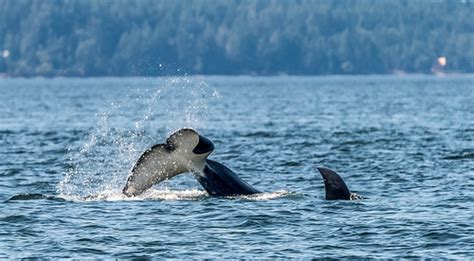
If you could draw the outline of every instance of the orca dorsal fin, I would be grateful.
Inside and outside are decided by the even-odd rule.
[[[326,195],[326,200],[351,200],[351,193],[343,180],[335,171],[325,168],[317,168],[322,176],[324,180],[325,189]]]

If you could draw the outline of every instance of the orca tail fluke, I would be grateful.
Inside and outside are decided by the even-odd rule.
[[[322,176],[324,181],[325,189],[325,196],[326,200],[348,200],[352,199],[352,195],[347,186],[343,180],[335,171],[325,168],[317,168]]]

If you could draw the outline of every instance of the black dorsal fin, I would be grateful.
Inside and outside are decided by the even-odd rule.
[[[350,200],[351,194],[348,188],[343,180],[336,172],[326,168],[318,168],[318,169],[322,176],[324,180],[326,196],[326,200]]]

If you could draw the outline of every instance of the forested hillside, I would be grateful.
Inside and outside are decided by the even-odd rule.
[[[403,1],[379,0],[289,1],[270,0],[252,1],[223,1],[211,0],[181,1],[129,0],[91,1],[69,0],[58,1],[36,0],[0,0],[0,74],[15,76],[50,76],[157,75],[182,73],[197,74],[305,74],[363,74],[405,72],[412,73],[431,73],[434,69],[449,72],[474,72],[474,2],[449,0],[443,1]],[[446,57],[446,66],[439,67],[438,57]]]

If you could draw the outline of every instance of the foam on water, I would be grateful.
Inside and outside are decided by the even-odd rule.
[[[152,189],[154,188],[148,190],[139,196],[129,197],[125,195],[119,190],[105,190],[95,195],[89,195],[84,197],[73,195],[64,195],[58,198],[70,201],[75,201],[79,202],[86,201],[136,201],[153,200],[176,201],[182,200],[189,201],[203,200],[210,197],[208,193],[202,190],[194,189],[177,190],[168,188],[160,189]],[[240,199],[253,201],[270,200],[295,195],[297,194],[284,190],[261,193],[250,195],[245,195],[222,197],[223,198],[231,200]],[[40,197],[33,195],[32,198],[24,199],[23,195],[19,195],[9,200],[25,200],[44,199],[48,199],[48,197],[44,195]]]
[[[271,192],[267,192],[249,195],[244,195],[232,197],[228,198],[241,199],[257,201],[264,200],[269,200],[295,195],[296,193],[284,190],[277,190],[279,191]]]
[[[66,198],[87,197],[110,191],[114,191],[122,188],[130,170],[141,153],[154,144],[161,143],[170,133],[179,128],[187,127],[198,129],[205,123],[209,113],[208,104],[220,96],[217,91],[209,86],[205,82],[185,77],[174,77],[163,80],[144,79],[141,86],[129,87],[129,93],[125,93],[123,99],[110,103],[103,112],[97,114],[97,125],[91,132],[79,151],[73,151],[69,149],[70,159],[70,167],[57,189],[60,196]],[[119,125],[120,119],[130,111],[135,111],[134,115],[129,115],[133,120],[124,125]]]
[[[79,202],[84,201],[132,201],[155,200],[164,200],[168,201],[185,200],[199,200],[204,198],[209,195],[204,191],[199,190],[195,189],[179,190],[167,189],[150,189],[144,193],[138,196],[133,197],[129,197],[125,195],[120,190],[114,189],[116,190],[105,190],[95,195],[89,195],[84,197],[76,196],[63,196],[64,199],[70,201],[75,201]]]

